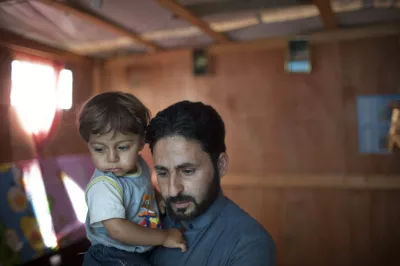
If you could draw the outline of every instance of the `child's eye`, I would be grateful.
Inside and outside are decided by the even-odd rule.
[[[122,151],[125,151],[129,149],[131,147],[129,146],[119,146],[118,149]]]
[[[92,149],[96,152],[100,152],[99,153],[103,152],[103,148],[94,148]]]

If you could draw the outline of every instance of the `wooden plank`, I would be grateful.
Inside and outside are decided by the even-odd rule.
[[[321,18],[326,29],[329,30],[333,30],[338,28],[334,13],[332,9],[331,2],[330,0],[313,0],[313,2],[317,7],[320,13]]]
[[[339,29],[325,32],[320,32],[307,35],[290,36],[281,38],[270,38],[259,40],[244,42],[225,44],[218,44],[212,45],[209,49],[210,53],[216,54],[227,53],[242,51],[248,51],[272,49],[282,48],[286,48],[288,40],[295,38],[303,38],[309,40],[311,44],[315,44],[346,41],[349,41],[366,38],[382,37],[385,36],[396,35],[400,33],[400,22],[387,24],[375,25],[343,29]]]
[[[371,249],[373,241],[371,237],[372,226],[371,221],[372,214],[371,201],[371,194],[374,192],[361,190],[359,191],[352,191],[348,194],[346,207],[346,215],[349,222],[349,229],[348,233],[350,236],[351,265],[363,265],[367,266],[380,265],[386,265],[381,263],[373,264],[372,261],[376,256],[376,251]]]
[[[400,22],[380,24],[360,27],[334,30],[325,32],[314,33],[309,35],[281,37],[275,38],[268,38],[257,40],[241,42],[234,42],[222,44],[216,44],[209,46],[208,50],[210,54],[217,55],[228,53],[238,53],[280,49],[286,49],[288,40],[298,37],[308,39],[311,44],[317,44],[335,42],[343,42],[366,38],[372,38],[396,35],[400,34]],[[140,60],[146,60],[150,57],[155,57],[160,58],[164,56],[171,57],[181,53],[190,52],[190,49],[184,49],[180,50],[165,51],[150,55],[135,55],[111,58],[107,60],[106,64],[109,66],[114,65],[127,65]]]
[[[396,190],[400,189],[400,176],[398,175],[389,176],[371,175],[353,175],[349,176],[343,175],[295,175],[285,174],[277,175],[269,174],[265,176],[228,175],[228,176],[222,178],[222,187],[254,187],[277,188],[316,188],[321,189],[325,188],[348,189],[376,189],[389,190],[393,189]]]
[[[400,259],[398,255],[398,241],[400,238],[400,227],[398,226],[400,222],[400,212],[398,208],[398,203],[400,199],[400,194],[396,191],[378,191],[371,194],[371,246],[370,250],[372,250],[374,255],[371,265],[400,265]],[[353,264],[357,266],[362,264]]]
[[[149,52],[154,52],[161,49],[156,45],[149,41],[145,40],[136,33],[129,30],[116,23],[99,16],[91,13],[87,11],[82,10],[64,3],[52,0],[37,0],[40,2],[47,5],[59,10],[75,16],[83,20],[93,24],[111,32],[131,38],[134,41],[143,45],[147,48]]]
[[[78,55],[74,53],[55,48],[26,38],[19,35],[3,29],[0,29],[0,46],[2,46],[15,51],[37,56],[48,59],[54,60],[71,61],[85,61],[90,62],[89,58],[85,56]]]
[[[94,61],[92,73],[92,77],[93,87],[92,94],[93,96],[98,94],[104,91],[105,86],[104,81],[105,83],[105,75],[104,64],[104,60],[100,59],[98,59]]]
[[[319,15],[318,8],[314,5],[299,5],[282,8],[261,10],[259,18],[253,14],[249,14],[242,18],[233,20],[225,20],[209,23],[209,25],[215,32],[225,32],[237,30],[260,24],[260,19],[264,25],[266,24],[289,21],[314,17]],[[82,44],[75,44],[68,46],[68,49],[75,52],[84,54],[89,53],[94,54],[94,53],[114,50],[131,46],[134,42],[130,39],[125,37],[120,37],[115,39],[109,40],[90,42]],[[178,38],[187,38],[204,34],[196,27],[190,26],[176,29],[159,30],[142,34],[141,37],[146,40],[157,41],[165,39]],[[360,4],[356,2],[351,2],[338,5],[333,5],[333,8],[336,13],[340,13],[357,10],[361,8]],[[251,3],[245,3],[246,6]]]
[[[192,3],[184,7],[195,15],[200,17],[209,15],[208,16],[216,14],[229,14],[241,12],[258,10],[265,9],[275,9],[284,7],[288,7],[290,3],[283,1],[276,1],[254,0],[250,1],[236,0],[227,0],[223,1],[205,1]],[[296,5],[300,5],[303,3],[299,3]]]
[[[9,120],[10,104],[11,80],[11,66],[12,58],[8,50],[0,46],[0,145],[1,149],[0,158],[0,163],[7,163],[12,161],[12,157],[11,136],[10,124]]]
[[[221,33],[214,31],[209,25],[209,24],[193,14],[193,13],[186,9],[176,1],[174,0],[157,0],[158,3],[164,7],[168,9],[174,14],[184,19],[195,26],[196,26],[211,37],[215,39],[217,41],[222,43],[226,43],[230,41],[229,40],[226,36]]]
[[[346,160],[348,162],[346,173],[350,175],[355,174],[396,174],[400,173],[399,157],[396,155],[360,154],[358,144],[359,133],[357,126],[358,121],[357,112],[356,97],[360,95],[391,94],[395,94],[399,92],[400,50],[395,36],[373,39],[367,41],[361,40],[350,43],[340,43],[339,48],[341,62],[343,106],[344,114],[343,118],[346,135],[344,144]]]

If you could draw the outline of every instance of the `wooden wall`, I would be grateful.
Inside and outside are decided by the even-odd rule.
[[[26,134],[19,123],[18,118],[14,110],[10,105],[10,91],[11,63],[14,58],[14,52],[5,48],[0,48],[0,81],[1,103],[0,132],[1,142],[0,163],[11,162],[21,160],[30,159],[34,157],[34,152],[33,143],[31,137]],[[89,61],[73,61],[65,63],[65,67],[72,70],[74,79],[73,86],[73,105],[72,109],[63,111],[60,126],[56,133],[52,138],[44,152],[44,156],[55,156],[67,154],[72,154],[87,153],[87,148],[84,142],[80,138],[76,126],[76,111],[82,102],[92,95],[93,91],[92,80],[93,64]]]
[[[337,180],[363,180],[372,175],[380,182],[380,176],[395,175],[389,179],[399,181],[400,165],[399,156],[361,156],[357,151],[356,95],[367,93],[400,93],[400,57],[398,37],[387,37],[312,46],[313,65],[314,69],[312,75],[290,75],[283,71],[285,50],[246,51],[215,56],[215,75],[193,78],[190,52],[176,52],[109,62],[106,66],[104,90],[123,90],[135,94],[152,110],[153,114],[173,103],[185,99],[205,102],[215,107],[223,117],[227,130],[227,146],[230,159],[229,173],[224,179],[224,192],[261,222],[271,233],[278,247],[278,265],[398,265],[397,242],[400,236],[400,212],[396,204],[400,198],[400,192],[389,184],[386,188],[360,186],[356,189],[344,186],[330,187]],[[280,177],[280,185],[272,187],[262,181],[272,177]],[[305,181],[317,180],[321,186],[308,186]],[[285,181],[289,176],[297,182],[295,187]],[[230,180],[241,180],[239,184]]]

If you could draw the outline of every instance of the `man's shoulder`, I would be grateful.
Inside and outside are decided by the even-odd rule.
[[[249,242],[254,241],[260,241],[264,239],[268,242],[272,241],[272,238],[266,229],[254,218],[230,199],[226,197],[227,203],[222,213],[221,218],[225,220],[229,230],[235,234],[239,237],[241,241]]]

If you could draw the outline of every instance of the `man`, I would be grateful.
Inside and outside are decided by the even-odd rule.
[[[178,249],[168,249],[161,247],[155,249],[151,256],[154,265],[167,266],[177,266],[181,265],[200,266],[206,265],[217,266],[221,265],[238,266],[270,266],[275,265],[275,246],[271,237],[259,223],[222,194],[220,183],[220,178],[225,175],[228,165],[228,158],[225,145],[225,129],[223,121],[217,112],[211,107],[199,102],[182,101],[175,104],[160,112],[151,121],[146,134],[146,140],[149,144],[153,155],[154,165],[162,196],[165,201],[167,214],[162,221],[165,228],[175,227],[184,229],[188,247],[187,252],[183,253]]]

